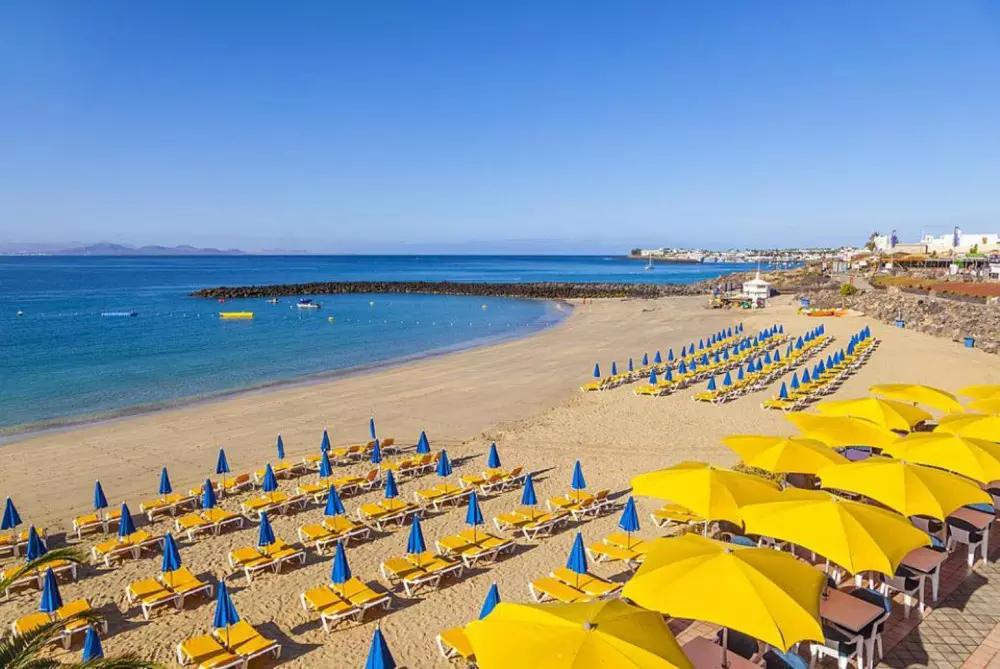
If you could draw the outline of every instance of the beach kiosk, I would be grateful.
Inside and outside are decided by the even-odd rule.
[[[759,270],[754,278],[743,283],[743,298],[751,304],[752,308],[762,308],[766,306],[771,293],[771,284],[761,279]]]

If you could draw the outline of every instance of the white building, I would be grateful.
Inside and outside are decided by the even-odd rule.
[[[766,305],[771,293],[771,284],[761,279],[758,271],[755,278],[743,283],[743,297],[751,301],[754,306],[758,304]]]
[[[891,235],[879,235],[872,239],[876,250],[885,253],[896,251],[931,253],[953,253],[960,254],[969,253],[974,246],[981,252],[987,247],[995,247],[1000,244],[1000,235],[993,233],[963,233],[960,228],[956,227],[951,234],[936,236],[924,234],[918,244],[900,244],[894,230]]]

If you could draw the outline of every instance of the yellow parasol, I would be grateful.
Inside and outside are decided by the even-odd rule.
[[[688,534],[679,537],[656,539],[644,562],[622,591],[622,595],[639,605],[675,617],[711,622],[749,635],[783,650],[803,640],[819,640],[823,638],[819,617],[819,605],[826,578],[818,570],[789,554],[766,548],[744,547]]]
[[[996,442],[1000,442],[1000,416],[980,414],[967,414],[960,416],[953,416],[944,417],[948,420],[941,420],[938,426],[934,429],[934,433],[943,433]]]
[[[584,603],[562,604],[523,604],[501,603],[485,618],[471,623],[465,629],[480,669],[507,669],[512,666],[527,669],[688,669],[692,666],[659,613],[640,608],[618,599]]]
[[[989,414],[993,415],[1000,414],[1000,397],[991,397],[993,398],[980,399],[969,403],[968,407],[984,414]]]
[[[861,418],[887,429],[908,432],[916,425],[933,418],[931,414],[910,404],[896,401],[868,397],[855,399],[822,402],[816,405],[816,409],[823,415]]]
[[[941,520],[966,504],[991,503],[991,499],[979,486],[968,479],[934,468],[884,457],[874,457],[862,461],[834,466],[823,470],[818,475],[823,487],[841,490],[862,495],[878,502],[906,516],[924,515]]]
[[[885,449],[884,453],[898,459],[951,471],[984,484],[1000,480],[1000,445],[990,441],[963,437],[942,432],[915,433],[899,440]]]
[[[961,388],[958,392],[958,394],[976,399],[986,399],[996,397],[1000,397],[1000,384],[984,384],[980,385],[972,385]]]
[[[918,404],[922,404],[946,413],[963,413],[965,410],[954,394],[931,386],[916,384],[881,384],[870,386],[869,391],[877,395],[896,400]]]
[[[790,542],[814,552],[839,565],[851,573],[874,571],[893,576],[901,560],[916,547],[931,545],[930,537],[896,513],[867,504],[846,500],[826,492],[785,489],[777,501],[746,506],[742,510],[747,532]]]
[[[820,415],[803,413],[790,413],[785,415],[789,421],[796,425],[805,437],[821,441],[831,447],[868,446],[878,448],[883,448],[897,440],[899,435],[869,421],[859,418]]]
[[[722,438],[721,442],[738,454],[746,465],[774,473],[791,473],[814,474],[822,468],[837,464],[847,463],[848,460],[820,441],[806,438],[757,435],[733,435]]]
[[[681,505],[695,514],[709,521],[725,520],[737,524],[742,524],[739,509],[742,505],[774,499],[780,490],[776,484],[758,477],[712,466],[702,462],[683,462],[668,468],[641,474],[632,479],[633,494],[669,500]]]

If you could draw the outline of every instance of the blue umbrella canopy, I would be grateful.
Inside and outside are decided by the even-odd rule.
[[[164,538],[164,543],[161,567],[161,572],[167,573],[175,571],[181,568],[181,559],[177,545],[171,533],[167,532]]]
[[[618,373],[616,363],[617,362],[613,361],[612,360],[611,373],[612,376],[616,376]]]
[[[785,382],[783,380],[779,392],[779,399],[786,400],[788,399],[788,389]]]
[[[473,491],[468,495],[468,504],[466,517],[465,521],[467,525],[474,527],[484,524],[484,518],[478,502],[477,492]]]
[[[210,480],[206,479],[203,489],[202,498],[202,507],[205,509],[209,509],[215,507],[217,503],[216,495],[212,484]]]
[[[800,388],[800,384],[797,372],[793,372],[792,379],[790,385],[791,390],[797,390]]]
[[[721,360],[720,356],[718,352],[716,352],[713,358],[713,362],[717,365],[720,364]]]
[[[801,383],[805,384],[810,383],[810,377],[808,368],[804,369],[802,373],[801,379]]]
[[[730,358],[730,353],[728,348],[725,348],[723,352],[723,360],[728,361]]]
[[[109,507],[108,502],[99,479],[95,484],[93,506],[94,510],[100,510]]]
[[[372,416],[369,421],[369,430],[370,438],[373,440],[377,439],[375,423]]]
[[[94,626],[88,625],[84,641],[82,656],[83,661],[87,662],[105,657],[104,655],[100,639]]]
[[[731,372],[727,371],[723,379],[723,385],[728,387],[732,385],[732,381]]]
[[[396,669],[397,665],[393,658],[391,653],[378,625],[377,624],[374,634],[368,656],[365,665],[365,669]]]
[[[648,366],[648,354],[644,352],[642,359],[642,365],[644,366]]]
[[[587,485],[583,474],[581,462],[578,459],[575,463],[572,477],[571,486],[573,490],[580,491],[586,489]]]
[[[344,549],[342,541],[338,541],[337,544],[331,574],[331,581],[336,584],[342,584],[351,579],[352,575]]]
[[[777,363],[781,361],[781,355],[779,350],[775,348],[773,360],[776,364]]]
[[[321,458],[319,472],[319,476],[322,478],[329,478],[332,474],[332,466],[329,457],[328,451],[323,451],[321,454]]]
[[[382,457],[380,441],[376,438],[373,446],[370,461],[373,464],[380,464],[382,460]]]
[[[566,564],[566,567],[574,572],[578,575],[585,575],[587,572],[587,559],[582,537],[582,533],[578,531]]]
[[[492,469],[496,469],[502,466],[500,458],[498,452],[497,447],[495,442],[492,442],[489,452],[487,466]]]
[[[659,350],[657,350],[654,357],[654,363],[658,364],[662,364],[662,359],[661,354]]]
[[[648,381],[649,385],[657,385],[658,381],[657,375],[655,369],[651,369]]]
[[[392,470],[389,470],[386,474],[384,489],[384,495],[386,499],[391,499],[397,497],[399,493]]]
[[[671,347],[668,351],[667,358],[668,362],[673,362],[675,359],[674,353]]]
[[[324,511],[324,516],[330,516],[345,515],[345,509],[335,487],[332,485],[329,487],[326,504]]]
[[[637,532],[640,528],[639,520],[634,499],[631,495],[626,503],[621,517],[617,526],[627,533]]]
[[[435,473],[440,477],[446,477],[452,474],[452,466],[448,457],[445,449],[442,449],[437,468]]]
[[[118,535],[121,539],[127,536],[136,532],[136,528],[126,503],[123,503],[121,507],[119,527],[119,531]]]
[[[419,516],[415,513],[413,516],[406,550],[407,554],[418,555],[424,553],[427,549],[420,523]]]
[[[43,613],[53,614],[64,605],[60,594],[57,581],[54,573],[51,568],[47,568],[44,577],[42,595],[39,607],[39,611]]]
[[[283,460],[285,457],[285,449],[282,437],[280,433],[277,436],[276,444],[277,454],[279,460]]]
[[[600,370],[599,363],[595,363],[594,369],[593,372],[593,377],[596,378],[601,378],[601,374]]]
[[[692,359],[689,366],[689,369],[692,374],[696,372],[697,368],[698,365],[696,360]]]
[[[536,506],[538,503],[533,483],[533,476],[530,472],[526,477],[524,482],[521,501],[521,505],[531,507]]]
[[[630,357],[628,360],[628,369],[629,373],[634,371],[634,366],[633,359]]]
[[[769,351],[765,352],[764,359],[764,363],[768,365],[772,363],[771,355]]]
[[[327,430],[324,429],[321,442],[321,448],[320,446],[322,452],[326,452],[330,450],[331,445]]]
[[[795,345],[796,349],[802,349],[804,345],[804,343],[802,337],[799,337],[797,340]]]
[[[703,340],[699,339],[698,344],[698,350],[702,350],[704,349],[704,345]]]
[[[274,533],[268,518],[267,511],[260,513],[259,529],[257,546],[262,547],[274,544],[276,540]]]
[[[221,474],[230,473],[231,470],[228,463],[224,448],[220,448],[215,472],[217,474]]]
[[[743,381],[745,377],[744,367],[741,364],[738,368],[737,375],[737,380],[739,381]]]
[[[276,491],[278,488],[278,484],[274,472],[270,463],[267,463],[264,478],[262,484],[262,490],[267,493]]]
[[[426,454],[430,453],[430,447],[429,442],[424,431],[421,431],[419,439],[417,444],[416,451],[419,454]]]
[[[497,585],[495,581],[491,586],[481,608],[479,619],[481,620],[491,613],[498,603],[500,603],[500,597]]]
[[[685,361],[686,360],[681,360],[678,366],[678,372],[682,374],[686,374],[687,372],[687,365]]]
[[[216,605],[213,621],[213,627],[216,629],[227,628],[240,622],[240,617],[232,601],[224,580],[220,580],[218,585]]]
[[[664,380],[668,382],[673,382],[673,377],[672,370],[669,366],[665,372],[664,376]]]
[[[36,560],[45,554],[47,550],[44,544],[41,540],[33,524],[29,529],[25,557],[26,561],[29,562]]]
[[[159,495],[167,495],[172,493],[172,488],[166,467],[162,467],[159,488]]]
[[[707,385],[707,390],[710,391],[715,391],[717,388],[716,380],[714,374],[710,379]]]

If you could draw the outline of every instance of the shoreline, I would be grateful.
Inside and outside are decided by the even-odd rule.
[[[560,315],[557,320],[526,329],[523,333],[490,335],[463,342],[376,362],[366,366],[356,366],[324,371],[286,379],[281,379],[233,389],[174,398],[155,402],[79,415],[60,417],[40,422],[0,427],[0,448],[39,435],[55,433],[86,426],[107,424],[136,417],[189,407],[208,405],[244,396],[267,393],[288,388],[302,387],[369,374],[414,362],[490,347],[510,341],[522,340],[562,325],[572,317],[575,307],[571,302],[564,300],[545,300],[552,302]]]

